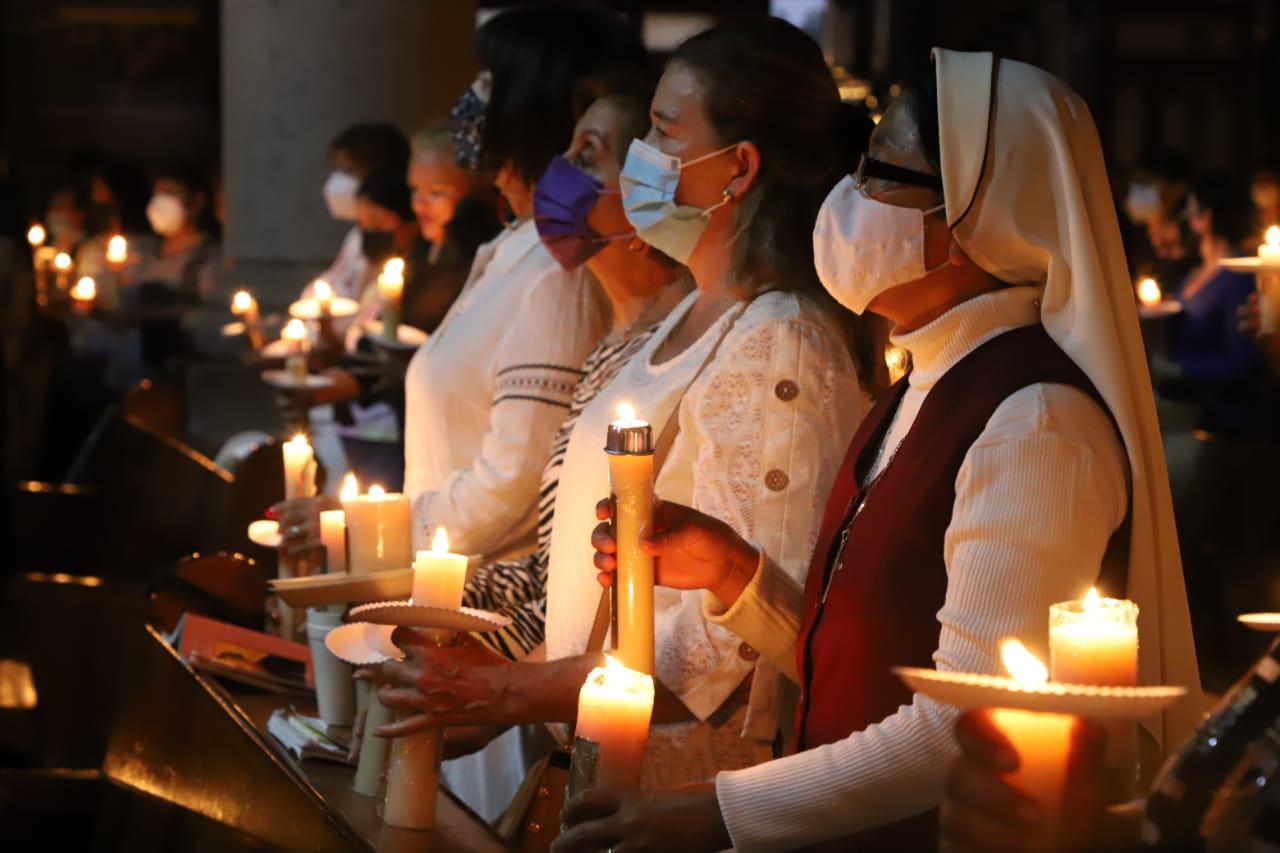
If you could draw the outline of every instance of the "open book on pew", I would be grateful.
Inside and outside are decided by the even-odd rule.
[[[274,711],[268,721],[267,731],[297,759],[319,759],[348,764],[354,763],[347,758],[351,734],[350,728],[328,726],[322,719],[301,714],[292,709],[279,708]]]
[[[308,693],[314,688],[310,651],[308,646],[256,631],[189,613],[182,616],[168,641],[191,666],[219,677],[257,688],[280,693]]]

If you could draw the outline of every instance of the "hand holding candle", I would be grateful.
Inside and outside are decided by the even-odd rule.
[[[653,520],[653,439],[650,425],[636,418],[634,408],[624,403],[618,406],[618,418],[608,428],[606,449],[609,459],[611,486],[616,505],[614,520],[617,568],[614,592],[617,655],[624,666],[651,675],[654,670],[654,558],[640,548],[640,538]]]

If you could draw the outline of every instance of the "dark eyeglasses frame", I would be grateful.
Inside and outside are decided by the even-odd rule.
[[[860,190],[864,189],[868,181],[873,178],[911,186],[928,188],[940,192],[944,191],[942,181],[939,176],[888,163],[863,154],[853,175],[855,187]]]

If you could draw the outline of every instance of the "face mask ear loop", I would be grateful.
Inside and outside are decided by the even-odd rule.
[[[709,153],[688,161],[683,161],[680,166],[681,170],[710,159],[731,150],[735,149],[740,143],[733,143],[721,149]]]

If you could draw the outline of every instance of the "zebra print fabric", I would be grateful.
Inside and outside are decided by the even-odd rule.
[[[501,613],[513,619],[511,626],[498,631],[477,635],[479,640],[510,659],[518,659],[543,642],[545,631],[546,598],[545,594],[555,502],[561,468],[571,433],[582,411],[614,377],[618,371],[646,342],[658,328],[654,325],[621,342],[601,342],[586,358],[583,375],[574,388],[568,414],[554,439],[550,457],[542,475],[539,498],[536,551],[519,559],[490,563],[476,569],[463,598],[467,606]]]

